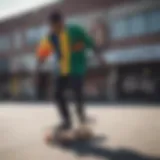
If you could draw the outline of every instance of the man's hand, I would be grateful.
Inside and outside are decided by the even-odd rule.
[[[106,62],[101,52],[101,49],[100,49],[96,47],[92,50],[94,50],[95,55],[97,58],[101,66],[106,67]]]
[[[101,66],[106,67],[106,62],[102,55],[99,55],[98,58],[99,62]]]
[[[74,44],[72,49],[74,52],[78,52],[83,50],[85,48],[85,44],[82,42],[76,42],[78,43]]]

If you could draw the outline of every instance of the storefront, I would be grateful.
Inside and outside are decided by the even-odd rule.
[[[10,91],[12,99],[13,100],[31,100],[35,99],[35,79],[34,81],[35,73],[35,62],[36,62],[34,57],[33,54],[25,54],[27,55],[18,56],[11,59],[10,60]]]
[[[150,101],[160,101],[159,94],[160,96],[160,75],[159,71],[160,63],[156,62],[158,63],[149,62],[151,63],[138,64],[134,64],[126,66],[121,66],[119,69],[119,79],[118,83],[119,97],[121,99],[131,100]]]
[[[159,70],[160,64],[160,56],[159,47],[160,46],[157,45],[153,46],[149,46],[147,47],[143,46],[143,49],[141,48],[125,50],[118,52],[111,53],[106,56],[109,64],[110,64],[110,70],[111,74],[114,74],[114,78],[111,80],[115,82],[114,85],[114,94],[115,100],[121,100],[142,101],[150,102],[155,101],[160,101],[159,95],[160,93],[160,74]],[[113,93],[113,88],[112,91]]]

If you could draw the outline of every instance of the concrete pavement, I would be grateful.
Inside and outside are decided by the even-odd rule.
[[[160,160],[160,108],[152,106],[142,107],[135,107],[131,105],[127,107],[123,108],[123,106],[113,108],[109,106],[106,108],[105,106],[97,107],[88,106],[88,115],[91,117],[96,119],[96,122],[92,124],[95,134],[100,137],[101,135],[104,139],[102,141],[96,142],[93,144],[82,144],[78,148],[78,145],[67,149],[64,149],[57,146],[52,147],[45,144],[43,140],[44,133],[47,127],[54,125],[59,121],[56,110],[52,108],[52,106],[47,104],[43,104],[35,106],[37,104],[0,104],[0,160],[59,160],[76,160],[80,159],[85,160],[98,160],[96,159],[117,160]]]

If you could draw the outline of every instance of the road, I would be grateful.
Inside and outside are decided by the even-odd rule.
[[[148,106],[147,107],[141,106],[135,106],[131,105],[126,107],[118,106],[88,106],[87,110],[89,117],[96,119],[91,125],[95,133],[96,137],[100,137],[92,143],[78,144],[67,148],[63,148],[56,146],[49,146],[44,143],[43,139],[46,129],[51,126],[56,125],[59,121],[56,110],[49,104],[16,104],[0,104],[0,160],[54,160],[95,160],[99,159],[112,160],[160,160],[160,107]]]

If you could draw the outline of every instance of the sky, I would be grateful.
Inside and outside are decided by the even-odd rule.
[[[57,2],[59,0],[23,0],[25,1],[21,0],[0,0],[1,4],[0,2],[0,20],[2,20],[10,18],[13,16],[15,16],[19,14],[20,13],[32,10],[33,9],[35,9],[48,4],[51,3]]]

